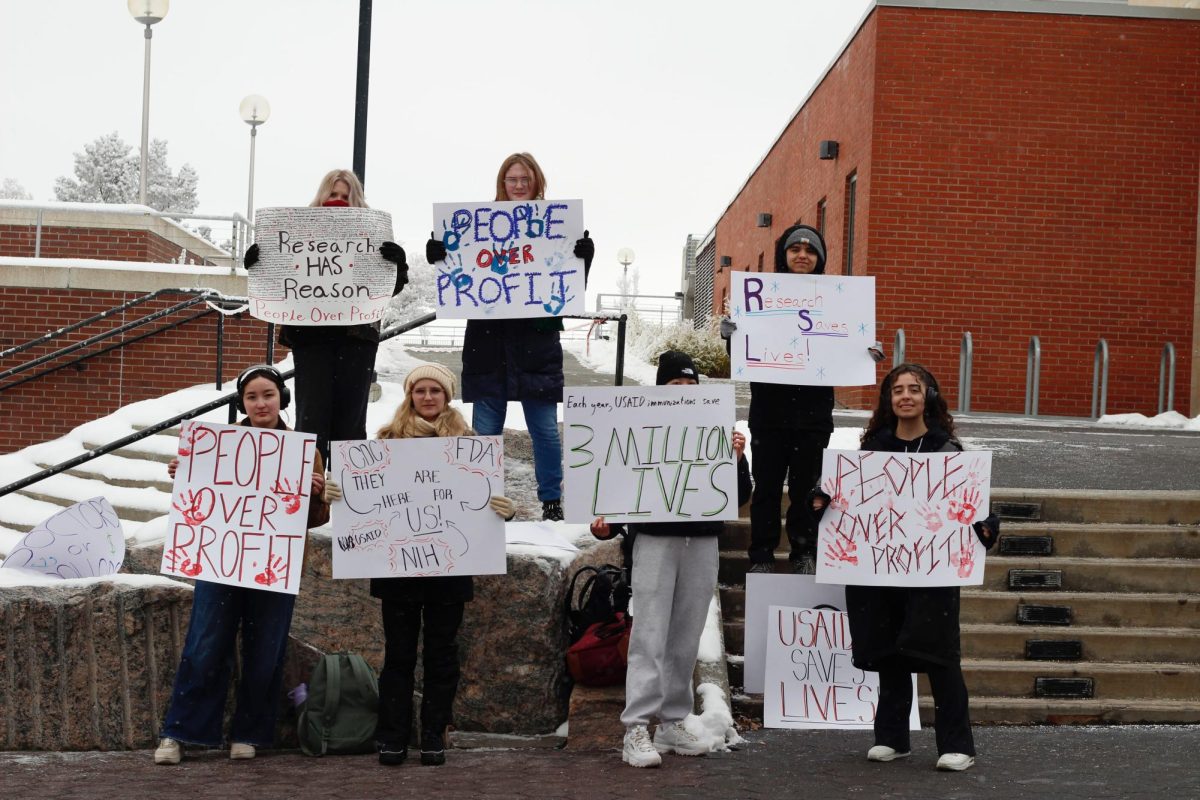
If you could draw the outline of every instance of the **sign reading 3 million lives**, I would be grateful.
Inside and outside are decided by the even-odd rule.
[[[282,207],[256,210],[256,240],[260,255],[258,263],[248,272],[248,287],[251,315],[272,323],[302,326],[367,324],[381,321],[395,285],[396,267],[381,257],[379,247],[392,237],[391,217],[387,212],[366,208],[303,208]]]

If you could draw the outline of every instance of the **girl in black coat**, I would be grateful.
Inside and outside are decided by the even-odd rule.
[[[940,770],[961,771],[974,765],[975,752],[968,711],[968,696],[960,665],[959,594],[958,586],[933,587],[846,586],[846,601],[853,646],[853,662],[857,668],[880,673],[879,701],[874,725],[875,743],[866,754],[870,761],[887,762],[910,756],[909,718],[912,700],[911,672],[927,673],[936,707],[934,723]],[[963,450],[954,433],[954,424],[932,374],[917,364],[901,364],[890,371],[881,384],[878,404],[862,435],[861,449],[871,451],[902,452],[942,452]],[[994,544],[1000,527],[995,515],[973,525],[977,536],[987,549]],[[830,499],[817,490],[813,502],[814,513],[822,514]]]

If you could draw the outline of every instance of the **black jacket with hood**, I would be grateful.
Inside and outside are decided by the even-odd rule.
[[[834,404],[834,392],[831,386],[805,386],[750,382],[751,398],[748,421],[751,431],[787,430],[831,433],[834,428],[832,416]],[[807,229],[824,244],[824,240],[815,229],[804,225],[793,225],[785,230],[776,242],[774,272],[789,273],[784,245],[790,235],[798,229]],[[826,258],[820,258],[812,274],[824,274]]]

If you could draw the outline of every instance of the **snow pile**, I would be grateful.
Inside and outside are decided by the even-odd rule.
[[[1176,411],[1172,410],[1153,417],[1148,417],[1139,413],[1105,415],[1099,418],[1098,424],[1134,427],[1166,429],[1177,429],[1191,431],[1200,431],[1200,416],[1190,419]]]
[[[734,745],[744,742],[734,725],[732,715],[721,688],[714,683],[702,683],[695,689],[701,700],[701,715],[689,714],[683,722],[686,729],[707,745],[710,752],[726,752]]]
[[[724,651],[720,613],[716,596],[710,600],[705,626],[701,635],[697,657],[698,661],[704,663],[720,663]]]
[[[104,576],[73,579],[58,579],[20,569],[0,569],[0,588],[10,588],[22,586],[43,586],[73,588],[85,587],[101,583],[111,583],[116,585],[140,588],[155,586],[175,586],[191,588],[190,584],[172,579],[162,575],[120,573]]]

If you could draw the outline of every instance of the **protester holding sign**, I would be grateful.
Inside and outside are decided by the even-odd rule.
[[[156,764],[179,764],[183,743],[217,747],[222,743],[222,725],[236,639],[241,630],[241,674],[230,732],[231,759],[253,759],[256,747],[272,745],[280,700],[284,658],[296,594],[222,584],[199,579],[195,583],[191,617],[159,745],[154,754]],[[237,378],[238,409],[247,415],[239,424],[260,429],[289,430],[279,416],[291,399],[281,373],[265,363],[248,368]],[[321,497],[324,486],[324,471],[320,454],[315,453],[307,517],[308,528],[320,526],[329,520],[329,506]],[[180,461],[174,458],[167,467],[173,479]]]
[[[853,663],[858,668],[879,673],[880,696],[874,725],[875,745],[866,753],[870,761],[887,762],[910,755],[909,717],[912,700],[911,672],[927,672],[934,699],[938,770],[961,771],[974,765],[975,750],[968,712],[968,696],[960,665],[959,588],[955,586],[928,587],[858,586],[846,586],[846,601],[853,647]],[[878,404],[863,433],[861,443],[862,450],[892,452],[951,452],[963,450],[954,432],[954,423],[934,376],[917,364],[902,364],[890,371],[881,384]],[[972,525],[981,543],[989,550],[998,536],[999,520],[993,515]],[[813,491],[811,506],[819,518],[832,499],[819,489]]]
[[[623,742],[623,761],[635,767],[655,767],[661,765],[660,751],[692,756],[707,754],[707,746],[683,726],[683,720],[694,708],[692,677],[701,636],[716,585],[719,565],[718,538],[725,524],[711,521],[609,524],[599,516],[591,524],[591,533],[602,540],[624,533],[627,543],[632,537],[632,589],[634,620],[628,654],[625,709],[620,717],[627,730]],[[656,385],[697,385],[699,375],[690,356],[680,351],[667,351],[659,357]],[[745,435],[734,431],[732,439],[738,466],[738,505],[744,504],[751,494],[750,470],[744,455]],[[652,741],[649,735],[648,725],[655,716],[660,720]]]
[[[786,479],[790,503],[786,517],[792,571],[811,575],[815,570],[817,536],[816,523],[803,500],[820,475],[822,451],[827,447],[833,428],[834,387],[752,382],[749,421],[753,459],[754,494],[751,503],[751,540],[748,550],[752,573],[772,573],[775,549],[779,542],[783,486]],[[774,264],[775,273],[823,274],[826,266],[826,245],[820,233],[812,227],[797,224],[786,229],[776,242]],[[721,321],[721,333],[728,340],[738,326],[727,317]],[[877,341],[869,350],[876,361],[883,359]]]
[[[432,577],[372,578],[370,594],[382,600],[382,616],[385,635],[385,661],[379,683],[379,717],[375,733],[381,765],[399,765],[405,760],[412,723],[414,680],[418,639],[423,624],[423,678],[421,713],[421,764],[434,766],[444,764],[444,735],[452,719],[452,708],[460,676],[457,636],[466,603],[473,599],[473,577],[453,575]],[[377,432],[381,440],[420,437],[451,437],[473,435],[460,412],[449,404],[455,390],[455,376],[442,365],[427,363],[412,369],[405,378],[405,397],[391,421]],[[516,514],[512,501],[501,495],[491,496],[489,504],[498,515],[508,521]],[[326,483],[326,497],[333,502],[343,501],[342,488],[332,479]]]
[[[543,505],[543,520],[562,521],[562,458],[556,411],[563,395],[563,353],[558,333],[564,328],[560,317],[530,319],[471,320],[467,321],[463,353],[463,400],[474,404],[472,424],[480,436],[502,434],[509,400],[521,402],[532,443],[539,499]],[[528,153],[514,153],[502,162],[496,181],[496,201],[526,201],[545,198],[546,179],[536,160]],[[585,229],[583,237],[576,241],[573,254],[584,261],[585,281],[594,255],[594,245]],[[434,264],[447,258],[446,244],[432,236],[426,246],[427,261]]]
[[[379,324],[345,325],[281,325],[279,343],[291,348],[295,365],[295,383],[298,405],[297,430],[317,434],[319,448],[327,463],[329,459],[329,442],[333,440],[354,440],[366,438],[366,412],[379,338]],[[329,171],[322,180],[310,207],[344,207],[367,208],[362,184],[352,170]],[[397,266],[393,295],[398,294],[409,281],[405,250],[394,242],[385,241],[380,244],[379,255]],[[246,269],[251,271],[261,258],[257,242],[247,250],[244,259]]]

